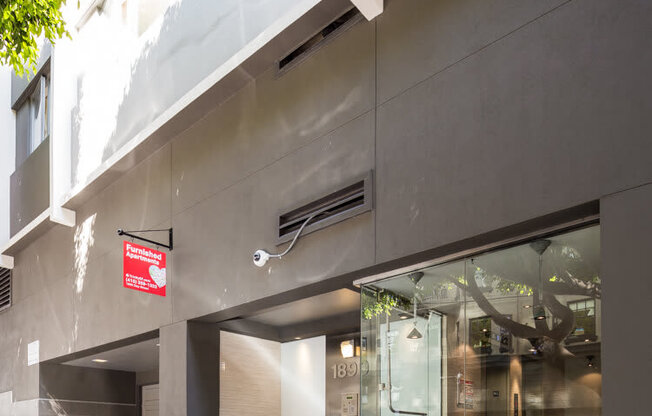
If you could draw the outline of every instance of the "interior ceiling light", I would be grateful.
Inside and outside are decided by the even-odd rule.
[[[351,340],[342,341],[340,344],[341,354],[343,358],[351,358],[355,356],[355,342],[352,338]]]
[[[524,307],[522,308],[529,309],[532,307],[532,306],[528,304],[526,304],[522,306]]]
[[[270,258],[281,258],[290,252],[299,237],[307,224],[314,218],[316,214],[307,218],[300,227],[292,241],[288,247],[285,251],[279,254],[271,254],[263,249],[259,249],[254,252],[253,257],[253,261],[255,265],[259,267],[263,267]]]
[[[407,319],[411,317],[411,314],[410,314],[406,312],[402,312],[398,314],[399,319],[403,320]]]
[[[546,319],[545,308],[541,305],[536,305],[533,310],[533,316],[534,320],[544,320]]]
[[[93,359],[92,362],[99,363],[105,363],[109,361],[105,359],[96,358],[98,359]]]

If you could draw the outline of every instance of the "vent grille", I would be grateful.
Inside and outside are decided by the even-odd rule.
[[[279,72],[286,70],[297,64],[315,50],[323,45],[329,40],[334,38],[360,20],[362,16],[357,8],[354,7],[337,18],[287,55],[279,61]]]
[[[320,229],[368,211],[372,210],[372,172],[369,172],[365,177],[357,179],[335,191],[320,198],[279,215],[278,239],[277,245],[291,240],[301,226],[309,217],[315,215],[305,228],[302,234],[306,234]]]
[[[9,308],[11,305],[11,270],[4,268],[0,268],[0,311]]]

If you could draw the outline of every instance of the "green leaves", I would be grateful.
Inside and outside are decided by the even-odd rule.
[[[368,297],[363,297],[362,314],[364,319],[369,320],[384,313],[390,315],[393,308],[409,309],[409,302],[398,295],[386,292],[382,293],[378,293],[375,300]]]
[[[60,9],[66,0],[0,0],[0,64],[8,64],[12,66],[17,74],[21,76],[28,72],[35,72],[39,56],[37,39],[42,35],[53,44],[64,35],[68,36]]]

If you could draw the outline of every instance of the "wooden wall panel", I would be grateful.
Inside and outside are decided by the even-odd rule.
[[[281,393],[280,368],[281,354],[280,343],[222,331],[220,339],[220,416],[281,416]]]

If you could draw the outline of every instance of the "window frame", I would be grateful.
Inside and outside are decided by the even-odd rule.
[[[48,62],[30,81],[13,108],[16,115],[15,141],[16,151],[16,157],[15,166],[17,170],[39,147],[39,146],[49,138],[51,134],[51,79]],[[18,118],[19,113],[26,114]]]

